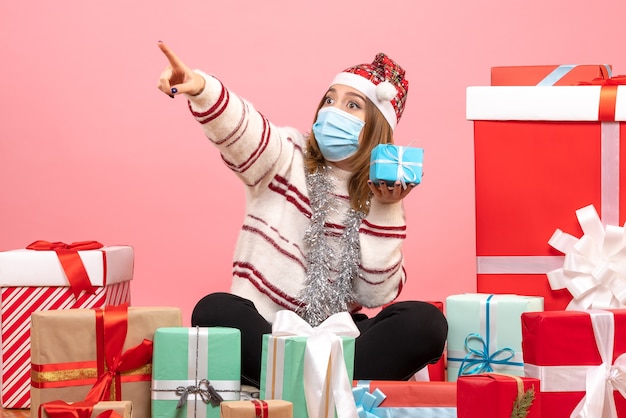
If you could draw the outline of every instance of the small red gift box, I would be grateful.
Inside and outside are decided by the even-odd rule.
[[[574,85],[582,81],[586,81],[598,78],[610,78],[611,74],[611,65],[537,65],[533,66],[499,66],[491,68],[491,86],[524,86],[547,85],[561,86]]]
[[[457,418],[498,418],[511,417],[517,402],[525,396],[532,398],[527,412],[526,418],[539,418],[541,413],[539,396],[539,380],[534,378],[522,377],[492,373],[460,376],[457,381]]]
[[[607,85],[560,86],[551,87],[507,86],[467,87],[467,118],[474,121],[476,221],[477,287],[479,293],[512,294],[544,296],[544,310],[563,310],[572,298],[567,290],[552,290],[545,273],[563,266],[564,256],[547,243],[557,227],[579,237],[581,232],[575,213],[577,209],[590,205],[600,209],[603,224],[622,225],[626,219],[626,193],[620,193],[620,186],[626,179],[626,170],[620,169],[626,159],[626,129],[622,126],[626,120],[626,87],[608,84],[624,82],[618,77],[607,81]]]
[[[609,310],[529,312],[522,314],[522,330],[525,376],[540,379],[540,392],[542,416],[552,418],[569,417],[576,408],[587,407],[589,417],[626,417],[626,326],[626,310]],[[615,404],[617,414],[610,414],[611,403]]]

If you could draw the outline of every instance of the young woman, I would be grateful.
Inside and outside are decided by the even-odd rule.
[[[221,154],[222,160],[242,181],[246,189],[246,214],[234,252],[231,293],[213,293],[202,298],[194,309],[191,322],[195,326],[224,326],[239,328],[242,334],[242,383],[259,387],[262,334],[271,333],[271,324],[277,310],[288,309],[296,312],[314,326],[336,312],[349,311],[362,334],[356,339],[354,379],[405,380],[429,363],[437,361],[442,353],[447,335],[447,322],[439,310],[427,302],[406,301],[393,303],[406,280],[402,251],[406,228],[402,201],[412,190],[412,186],[373,184],[368,177],[371,150],[380,143],[393,143],[393,131],[403,112],[408,86],[404,70],[385,54],[378,54],[373,62],[348,68],[337,75],[325,92],[316,111],[311,134],[302,133],[293,128],[274,126],[249,103],[226,88],[217,78],[188,67],[163,42],[158,46],[170,62],[160,76],[158,88],[171,97],[184,96],[194,117]],[[373,319],[359,312],[362,307],[382,307]]]

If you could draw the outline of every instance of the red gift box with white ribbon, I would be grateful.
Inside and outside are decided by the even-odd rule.
[[[602,417],[607,418],[626,417],[626,332],[626,309],[610,310],[526,312],[522,314],[522,339],[525,376],[540,379],[541,416],[553,418],[576,416],[580,411],[585,410],[588,417]]]
[[[544,310],[560,310],[567,306],[573,296],[565,289],[555,290],[550,287],[546,273],[563,266],[564,255],[547,243],[557,227],[576,235],[582,233],[575,215],[577,209],[590,205],[598,209],[603,224],[622,225],[626,219],[626,193],[620,193],[620,186],[626,179],[626,170],[622,169],[626,159],[626,130],[623,125],[626,120],[626,85],[626,77],[618,76],[611,79],[593,81],[588,85],[564,86],[488,86],[467,88],[467,119],[474,121],[476,218],[477,288],[479,293],[514,294],[544,297]]]

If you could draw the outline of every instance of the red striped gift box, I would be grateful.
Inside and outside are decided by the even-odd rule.
[[[58,310],[82,308],[86,309],[130,303],[130,283],[133,273],[134,252],[132,247],[126,246],[104,247],[95,250],[77,251],[94,292],[81,291],[76,297],[75,291],[70,288],[63,269],[54,251],[19,250],[0,252],[0,328],[2,368],[1,402],[4,408],[30,408],[30,316],[35,311]]]

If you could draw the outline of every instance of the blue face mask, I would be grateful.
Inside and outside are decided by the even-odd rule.
[[[333,107],[327,107],[319,110],[316,121],[313,125],[312,129],[319,148],[325,159],[332,162],[343,161],[356,153],[359,145],[359,135],[366,122],[348,113]]]

